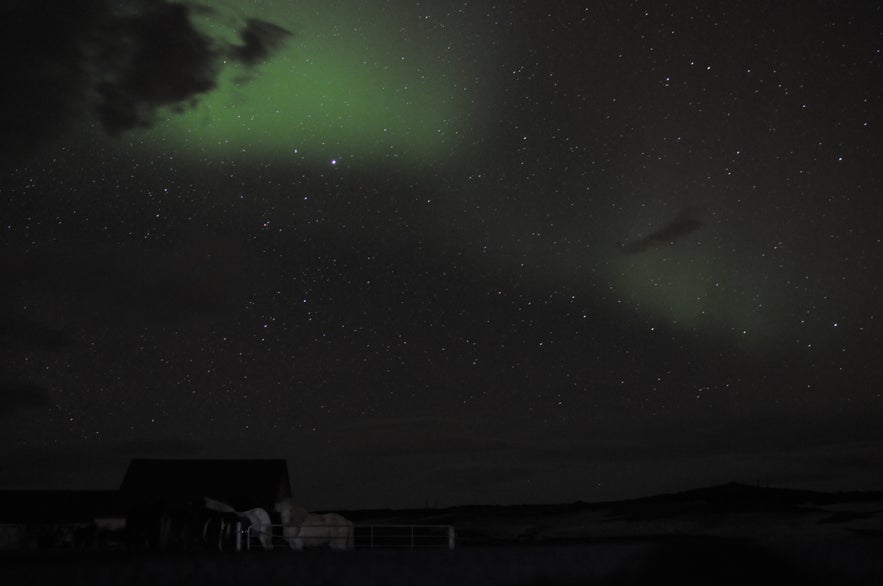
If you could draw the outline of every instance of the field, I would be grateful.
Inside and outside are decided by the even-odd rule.
[[[812,493],[731,485],[623,502],[501,507],[483,506],[405,511],[349,511],[345,514],[361,526],[407,524],[456,526],[456,549],[357,549],[343,552],[317,548],[298,551],[223,553],[205,552],[175,553],[80,552],[72,551],[9,553],[0,557],[0,585],[128,585],[297,586],[344,585],[413,586],[510,585],[514,586],[675,584],[684,585],[766,585],[781,584],[857,586],[883,583],[883,497],[873,493]]]
[[[204,553],[190,554],[8,554],[0,558],[0,583],[7,585],[115,585],[150,586],[197,585],[228,586],[275,585],[320,586],[337,585],[416,586],[490,584],[529,586],[549,585],[716,584],[720,585],[827,584],[854,585],[883,583],[883,566],[879,554],[883,543],[877,540],[848,543],[813,542],[778,550],[765,548],[749,541],[695,538],[649,540],[623,540],[613,543],[464,547],[454,550],[360,550],[341,552],[319,549],[296,552]]]

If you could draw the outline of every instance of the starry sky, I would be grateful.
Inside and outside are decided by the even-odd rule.
[[[388,1],[28,0],[3,5],[0,187],[0,488],[116,488],[130,458],[287,458],[296,502],[313,509],[621,499],[732,481],[826,490],[883,488],[883,372],[881,356],[883,9],[878,2]]]

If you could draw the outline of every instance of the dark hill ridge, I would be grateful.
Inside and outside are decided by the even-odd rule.
[[[675,493],[658,495],[620,502],[607,503],[609,510],[633,519],[663,518],[669,515],[695,514],[716,515],[751,512],[762,513],[795,513],[813,510],[817,507],[843,503],[863,503],[883,501],[883,492],[841,492],[833,493],[755,486],[732,482],[727,484]]]
[[[736,483],[627,500],[592,503],[513,505],[474,505],[435,509],[341,511],[344,515],[360,524],[386,524],[390,523],[454,525],[463,544],[516,542],[527,543],[645,538],[702,536],[706,537],[745,538],[783,536],[834,534],[838,536],[883,536],[883,492],[841,492],[833,493],[754,486]]]
[[[464,505],[439,509],[382,509],[341,511],[347,516],[357,522],[361,519],[390,516],[405,519],[436,518],[440,520],[478,514],[498,516],[545,515],[558,515],[588,511],[608,511],[614,514],[632,514],[637,511],[655,509],[676,511],[688,506],[697,509],[705,508],[709,513],[718,513],[742,511],[781,511],[844,503],[860,503],[883,502],[883,491],[868,491],[824,492],[756,486],[733,482],[725,484],[673,493],[667,493],[619,501],[586,502],[582,501],[560,504],[490,505]]]
[[[786,505],[799,505],[803,504],[824,505],[839,503],[870,502],[883,500],[883,491],[853,491],[833,493],[757,486],[732,482],[726,484],[674,493],[651,496],[624,502],[657,501],[661,500],[678,501],[703,500],[710,503],[772,503]]]

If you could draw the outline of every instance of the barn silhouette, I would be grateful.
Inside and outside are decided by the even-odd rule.
[[[202,504],[205,497],[227,504],[239,511],[260,507],[269,513],[273,522],[279,523],[276,504],[291,499],[291,489],[286,459],[132,459],[118,491],[51,490],[14,490],[0,491],[0,551],[42,549],[95,548],[124,546],[126,526],[136,519],[144,520],[144,515],[159,515],[170,509],[185,509]]]

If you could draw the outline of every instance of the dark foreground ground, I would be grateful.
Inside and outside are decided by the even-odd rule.
[[[0,584],[6,586],[29,585],[158,585],[269,586],[279,584],[289,586],[338,585],[427,586],[482,585],[495,584],[533,586],[548,585],[678,584],[682,585],[883,584],[883,543],[872,541],[831,544],[817,543],[781,548],[762,548],[744,540],[692,538],[685,539],[577,544],[465,547],[454,550],[361,550],[341,552],[320,549],[301,552],[255,552],[239,554],[74,554],[6,555],[0,558]]]

